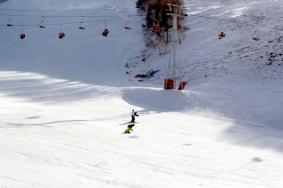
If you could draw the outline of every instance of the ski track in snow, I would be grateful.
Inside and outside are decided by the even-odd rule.
[[[275,67],[267,69],[258,63],[255,68],[247,63],[263,53],[257,49],[266,49],[262,43],[250,51],[235,32],[231,38],[216,44],[214,38],[218,36],[216,30],[224,28],[235,29],[233,25],[219,25],[200,18],[191,18],[192,29],[183,43],[182,54],[187,56],[184,66],[189,73],[189,89],[183,92],[163,91],[161,87],[162,79],[153,80],[154,84],[146,82],[141,84],[135,80],[129,81],[129,75],[125,75],[124,64],[144,51],[143,35],[140,17],[134,17],[131,23],[134,30],[127,33],[122,29],[125,20],[109,22],[111,32],[109,38],[105,39],[99,35],[105,24],[101,21],[83,33],[69,27],[65,28],[68,37],[63,41],[58,41],[56,37],[59,28],[52,28],[40,33],[36,30],[28,29],[28,41],[18,41],[18,29],[0,28],[0,117],[0,188],[62,188],[66,187],[133,188],[184,188],[188,187],[199,188],[283,188],[283,171],[282,154],[283,150],[282,107],[283,102],[282,97],[283,89],[280,82],[280,69],[271,77],[277,79],[260,79],[262,75],[269,78]],[[264,0],[250,2],[195,0],[185,2],[192,14],[196,14],[232,18],[240,21],[238,31],[250,26],[241,25],[246,18],[240,16],[251,12],[249,19],[258,20],[257,10],[267,15],[274,5],[283,6],[279,1],[269,1],[268,7]],[[128,0],[116,1],[112,0],[102,1],[83,0],[79,2],[66,0],[58,1],[53,0],[21,3],[14,0],[0,6],[31,9],[66,9],[53,14],[73,13],[96,10],[106,8],[101,12],[95,14],[108,14],[125,15],[136,12],[134,2]],[[136,109],[140,115],[131,135],[121,134],[126,127],[120,124],[130,121],[130,109]],[[151,65],[138,66],[133,71],[142,71],[149,68],[165,68],[166,57],[157,56],[150,57]],[[237,66],[238,56],[245,57],[248,53],[252,56],[240,61],[246,66]],[[228,55],[226,48],[231,49],[231,45],[233,50],[232,55]],[[3,17],[0,22],[6,21]]]

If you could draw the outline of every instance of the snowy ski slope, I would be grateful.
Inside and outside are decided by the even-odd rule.
[[[283,149],[282,108],[283,104],[282,69],[277,62],[271,66],[265,66],[266,59],[257,59],[269,50],[280,52],[280,42],[267,46],[266,41],[280,38],[281,31],[272,29],[280,26],[279,19],[283,5],[281,1],[253,0],[248,3],[244,1],[224,1],[200,0],[184,1],[191,14],[209,17],[225,18],[228,22],[221,22],[194,16],[187,18],[191,29],[186,35],[180,50],[186,75],[189,80],[189,87],[184,92],[162,91],[162,77],[140,83],[132,77],[137,73],[143,72],[151,68],[165,70],[168,57],[156,55],[157,51],[144,50],[144,36],[141,26],[143,17],[129,15],[136,15],[135,2],[130,0],[79,0],[50,0],[24,1],[10,0],[6,3],[0,5],[0,9],[10,9],[0,12],[6,14],[84,15],[98,15],[123,17],[119,19],[86,23],[87,30],[83,31],[78,30],[78,24],[65,25],[60,28],[66,32],[66,39],[58,40],[59,26],[50,26],[46,30],[30,27],[24,28],[28,35],[26,40],[18,40],[21,27],[0,27],[0,188],[92,188],[155,188],[160,187],[173,188],[283,188]],[[132,109],[138,110],[140,115],[132,135],[121,134],[126,128],[123,123],[130,120],[130,113]],[[263,16],[261,24],[255,27],[260,29],[261,40],[257,43],[250,39],[254,31],[254,26],[242,24],[251,19],[258,19],[259,15]],[[125,74],[125,64],[129,61],[137,61],[143,52],[150,56],[147,62],[131,67],[129,75]],[[40,22],[40,18],[25,18],[21,16],[12,19],[13,23],[27,24]],[[59,19],[46,18],[44,23],[67,22],[80,22],[80,18],[63,17]],[[218,30],[224,30],[228,35],[222,42],[217,39]],[[102,38],[101,33],[106,24],[110,29],[110,37]],[[7,22],[8,16],[0,16],[0,25]],[[124,25],[129,19],[132,30],[125,30]]]

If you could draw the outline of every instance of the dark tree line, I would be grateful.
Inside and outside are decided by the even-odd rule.
[[[172,18],[166,14],[170,13],[170,10],[168,4],[169,3],[173,4],[180,5],[182,4],[182,0],[137,0],[137,4],[136,2],[137,7],[145,11],[146,17],[146,24],[148,28],[151,28],[157,24],[161,29],[168,30],[171,26],[172,28]]]
[[[0,4],[8,1],[9,0],[0,0]]]

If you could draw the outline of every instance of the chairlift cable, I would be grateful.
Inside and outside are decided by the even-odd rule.
[[[2,11],[7,11],[24,12],[40,12],[44,11],[46,12],[50,11],[51,12],[56,11],[60,12],[58,11],[82,11],[86,12],[87,11],[104,10],[114,11],[117,10],[131,10],[131,8],[107,8],[91,9],[17,9],[7,8],[5,9],[0,9],[0,13]]]
[[[122,16],[116,16],[100,15],[45,15],[29,14],[6,14],[0,13],[0,15],[4,16],[13,17],[37,17],[54,18],[79,18],[83,17],[88,18],[117,18],[115,17],[125,18]],[[132,15],[125,15],[128,16],[140,16],[142,15],[134,14]]]

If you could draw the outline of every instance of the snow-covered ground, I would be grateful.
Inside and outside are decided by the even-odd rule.
[[[283,102],[282,71],[281,60],[277,59],[272,65],[266,65],[267,52],[280,53],[281,48],[280,33],[280,16],[283,4],[279,1],[226,1],[194,0],[185,2],[189,14],[220,18],[226,21],[189,16],[188,21],[190,28],[181,47],[180,52],[189,86],[184,92],[162,90],[162,72],[158,73],[157,78],[140,83],[132,77],[136,74],[151,68],[164,70],[167,64],[167,56],[157,56],[158,52],[150,52],[144,49],[144,35],[141,27],[142,17],[126,15],[136,15],[135,2],[128,0],[79,0],[52,0],[24,1],[11,0],[0,5],[0,9],[9,9],[0,13],[5,14],[92,15],[120,16],[122,19],[92,22],[87,24],[85,32],[77,29],[78,25],[66,25],[62,28],[66,33],[66,39],[58,40],[59,26],[51,26],[45,30],[29,27],[24,28],[28,35],[27,40],[19,40],[20,27],[0,27],[0,188],[39,188],[89,187],[170,188],[197,187],[214,188],[283,188],[283,138],[282,112]],[[120,134],[126,129],[123,123],[129,121],[131,108],[139,111],[140,116],[132,134],[128,135]],[[11,20],[15,23],[22,24],[39,23],[41,19],[18,17]],[[110,29],[110,37],[102,38],[101,33],[106,24]],[[217,34],[223,29],[228,36],[223,40],[217,40]],[[1,15],[0,25],[7,23],[8,17]],[[125,30],[124,25],[129,19],[132,30]],[[81,21],[63,17],[60,22]],[[45,23],[55,23],[58,19],[46,18]],[[136,65],[128,69],[124,67],[129,61]],[[144,63],[140,63],[140,58],[151,56]],[[254,35],[261,38],[260,42],[251,39]],[[19,12],[11,9],[32,10]],[[45,11],[33,11],[38,9],[45,9]],[[261,31],[254,34],[254,30]]]

